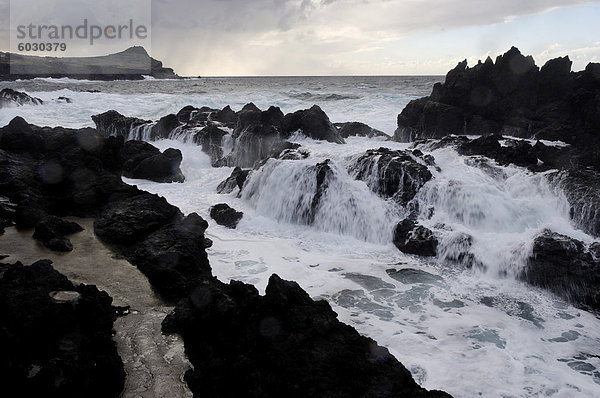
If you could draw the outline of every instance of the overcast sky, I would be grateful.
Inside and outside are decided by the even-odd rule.
[[[235,75],[363,75],[444,74],[461,60],[467,58],[471,64],[490,55],[494,57],[515,45],[524,53],[533,55],[539,65],[551,58],[568,54],[574,62],[574,70],[583,69],[588,62],[600,62],[600,0],[339,0],[152,0],[152,55],[172,67],[181,75],[222,76]],[[0,0],[0,47],[7,51],[7,28],[9,24],[8,0]],[[41,7],[46,0],[39,0]]]

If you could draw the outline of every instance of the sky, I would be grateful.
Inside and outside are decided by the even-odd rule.
[[[488,56],[494,58],[514,45],[526,55],[532,55],[540,66],[549,59],[568,54],[573,61],[573,70],[582,70],[588,62],[600,62],[600,0],[327,0],[146,0],[151,3],[151,55],[184,76],[329,75],[442,75],[465,58],[471,65]],[[0,49],[8,50],[9,0],[0,0]],[[49,0],[39,0],[40,8]],[[80,4],[90,0],[77,0]]]

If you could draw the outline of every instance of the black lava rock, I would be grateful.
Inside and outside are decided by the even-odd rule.
[[[431,230],[417,224],[414,220],[407,218],[396,225],[394,232],[393,242],[398,249],[403,252],[409,254],[413,254],[423,256],[436,256],[438,242]]]
[[[6,88],[0,91],[0,108],[7,107],[13,105],[19,106],[28,104],[29,105],[41,105],[44,103],[41,99],[29,96],[28,94],[10,89]]]
[[[251,170],[243,170],[237,166],[228,178],[220,183],[217,188],[217,192],[220,194],[228,194],[234,191],[236,187],[241,191],[246,180]]]
[[[239,212],[225,204],[218,204],[210,208],[210,216],[218,223],[216,224],[222,225],[228,228],[235,229],[237,225],[242,218],[244,213]]]
[[[392,198],[404,206],[413,199],[422,186],[433,177],[427,167],[417,161],[418,157],[406,151],[393,151],[386,148],[380,148],[376,150],[369,150],[363,155],[357,158],[349,167],[349,173],[359,180],[365,181],[372,191],[386,198]]]
[[[356,136],[372,138],[377,137],[384,137],[389,138],[389,136],[383,132],[379,130],[373,128],[363,123],[359,122],[347,122],[345,123],[337,123],[333,124],[338,128],[340,135],[344,138],[348,138],[352,136]]]
[[[114,316],[111,299],[105,292],[101,292],[94,286],[80,285],[76,287],[65,277],[53,269],[49,260],[43,260],[26,267],[19,263],[5,267],[0,279],[0,351],[0,371],[3,376],[3,389],[7,395],[17,394],[24,397],[119,397],[124,385],[125,373],[112,336]]]
[[[533,254],[528,260],[527,265],[519,277],[532,285],[548,289],[577,305],[598,311],[600,307],[600,260],[597,256],[597,247],[588,248],[580,241],[546,230],[534,239]]]
[[[34,231],[33,238],[39,241],[48,248],[55,251],[64,252],[72,251],[73,247],[66,235],[70,235],[84,230],[80,225],[74,222],[70,222],[54,216],[47,216],[40,221],[36,226]]]
[[[274,274],[270,279],[264,296],[260,296],[253,286],[234,281],[227,285],[221,283],[199,286],[186,300],[182,300],[163,323],[163,330],[168,333],[177,332],[183,336],[186,352],[195,369],[186,372],[185,379],[195,396],[218,397],[417,397],[450,397],[445,393],[437,391],[428,392],[417,385],[409,372],[384,348],[337,320],[337,315],[326,301],[313,301],[297,283],[283,280]]]
[[[290,135],[295,132],[300,131],[308,137],[318,140],[324,140],[335,143],[344,144],[345,142],[337,129],[331,122],[323,110],[319,106],[315,105],[309,109],[298,111],[287,115],[283,118],[282,125],[282,133]]]
[[[128,178],[143,179],[164,183],[177,182],[184,182],[185,178],[182,173],[180,167],[183,158],[180,150],[170,148],[161,153],[155,146],[143,141],[132,140],[124,143],[121,155],[123,162],[123,175]]]

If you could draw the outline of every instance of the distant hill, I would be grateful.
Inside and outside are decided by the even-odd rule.
[[[141,80],[145,74],[158,79],[179,78],[172,69],[163,67],[162,62],[151,58],[143,47],[135,46],[124,51],[104,56],[86,57],[51,57],[29,56],[0,52],[0,80],[32,79],[38,77],[67,78],[94,80]]]

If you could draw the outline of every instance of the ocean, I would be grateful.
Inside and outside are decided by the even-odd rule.
[[[594,315],[576,308],[554,295],[515,280],[531,253],[531,239],[546,228],[589,243],[594,239],[572,225],[565,195],[547,182],[544,173],[535,174],[516,166],[500,166],[491,161],[461,157],[451,148],[422,150],[435,158],[437,167],[429,168],[434,178],[421,189],[416,198],[420,209],[435,208],[434,216],[420,221],[440,237],[438,257],[430,259],[402,254],[392,243],[392,229],[409,211],[374,194],[364,182],[354,180],[347,170],[353,159],[370,148],[406,149],[411,146],[378,138],[349,138],[344,146],[297,136],[292,139],[311,153],[309,159],[292,161],[271,160],[261,170],[252,174],[241,196],[216,194],[216,186],[231,174],[232,168],[212,168],[208,155],[184,139],[152,142],[162,150],[174,146],[183,152],[182,170],[187,180],[181,184],[161,184],[140,180],[125,180],[143,189],[163,196],[186,214],[196,212],[211,223],[206,235],[215,243],[207,250],[214,274],[223,281],[240,280],[255,285],[263,293],[271,273],[297,282],[314,298],[327,300],[342,320],[389,349],[412,373],[416,381],[428,389],[442,389],[457,397],[600,397],[600,321]],[[397,115],[410,100],[429,94],[434,83],[444,77],[277,77],[269,78],[205,78],[180,81],[78,82],[67,79],[40,79],[2,84],[45,100],[45,105],[0,109],[0,127],[17,115],[23,116],[28,122],[43,126],[94,127],[90,116],[114,109],[127,116],[156,120],[187,105],[221,108],[228,104],[236,111],[250,101],[262,109],[277,105],[286,113],[318,104],[334,122],[360,121],[391,135],[395,129]],[[303,177],[308,167],[329,158],[336,177],[322,201],[324,206],[312,225],[304,225],[297,216],[298,204],[312,187]],[[209,207],[222,202],[245,214],[235,231],[219,226],[209,218]],[[468,267],[451,260],[467,250],[476,265]],[[471,248],[465,249],[463,236],[472,236]],[[73,103],[56,100],[67,96]],[[412,269],[411,273],[398,273],[403,269]]]

